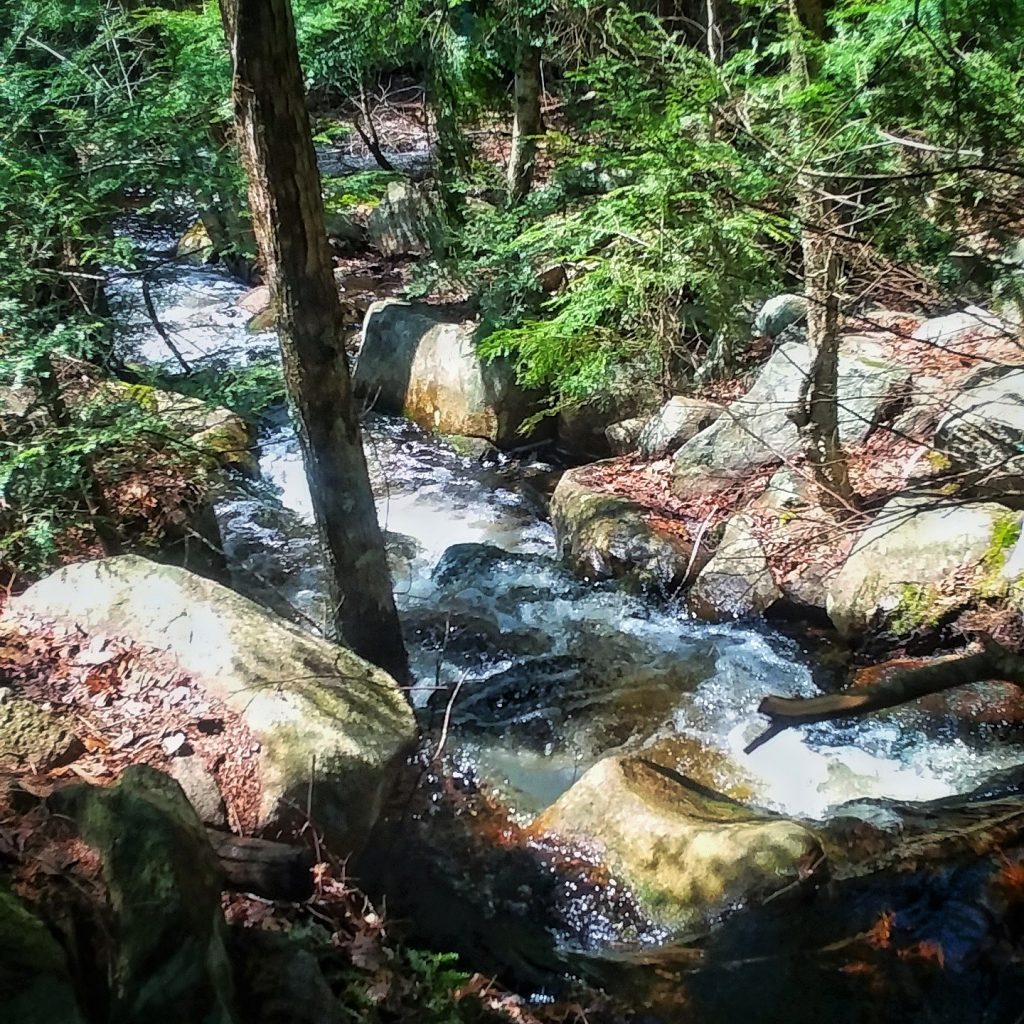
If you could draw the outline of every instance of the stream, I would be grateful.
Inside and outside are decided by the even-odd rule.
[[[637,598],[610,585],[581,582],[561,567],[544,510],[543,484],[554,468],[542,462],[473,459],[404,421],[369,415],[364,438],[416,684],[411,695],[425,726],[451,717],[446,749],[447,771],[496,797],[516,822],[525,824],[607,753],[657,748],[697,781],[752,804],[809,819],[825,820],[837,812],[882,822],[890,812],[873,799],[928,800],[969,791],[994,772],[1020,763],[1019,746],[991,726],[965,725],[921,710],[905,709],[846,725],[828,724],[786,732],[748,757],[742,748],[765,727],[756,707],[765,694],[817,694],[829,677],[805,643],[760,624],[711,624],[690,618],[682,608]],[[261,482],[232,488],[217,504],[217,515],[235,586],[248,595],[314,628],[323,619],[324,582],[297,440],[284,410],[276,411],[261,435]],[[132,235],[150,263],[153,299],[162,321],[187,359],[196,366],[263,358],[277,349],[274,335],[246,333],[247,314],[235,304],[246,288],[217,268],[176,262],[170,232],[131,225]],[[576,922],[570,942],[593,951],[629,940],[635,949],[658,943],[659,934],[638,920],[616,921],[616,903],[600,905],[580,889],[575,906],[564,913]],[[140,362],[168,365],[170,356],[142,307],[137,277],[115,277],[110,286],[124,354]]]

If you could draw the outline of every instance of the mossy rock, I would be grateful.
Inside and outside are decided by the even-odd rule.
[[[843,636],[851,637],[879,628],[901,635],[936,624],[949,615],[983,600],[1006,595],[1017,582],[1005,575],[1004,568],[1020,534],[1021,514],[992,502],[958,502],[941,493],[898,498],[889,502],[857,539],[843,567],[828,584],[827,606],[830,617]]]
[[[43,922],[31,912],[25,904],[0,881],[0,1020],[14,1024],[82,1024],[83,1020],[69,972],[65,954]]]
[[[534,822],[535,831],[552,833],[590,845],[631,888],[649,917],[675,932],[704,927],[729,908],[796,890],[822,868],[823,856],[818,837],[799,822],[759,813],[725,798],[642,756],[612,757],[599,762]]]
[[[71,762],[83,749],[79,740],[61,719],[52,713],[44,710],[29,700],[11,697],[8,691],[0,690],[0,769],[17,771],[25,769],[43,771]]]

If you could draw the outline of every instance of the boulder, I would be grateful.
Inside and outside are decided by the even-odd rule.
[[[655,388],[641,383],[626,385],[620,381],[599,398],[560,409],[556,419],[556,435],[559,448],[574,458],[592,460],[605,458],[613,454],[612,444],[606,430],[610,425],[650,415],[658,408],[660,396]]]
[[[31,701],[13,696],[12,690],[0,688],[0,769],[11,771],[27,770],[46,771],[73,760],[85,749],[65,720],[43,709]]]
[[[1011,327],[998,317],[980,307],[970,306],[963,311],[926,320],[913,332],[912,339],[924,341],[942,347],[953,347],[969,338],[994,338],[1010,336],[1014,333]]]
[[[239,308],[252,315],[261,313],[270,308],[271,300],[271,294],[269,285],[259,285],[244,293],[238,300],[236,304]]]
[[[690,558],[694,547],[685,537],[653,525],[646,509],[627,498],[600,490],[587,484],[585,478],[587,466],[563,474],[551,498],[550,515],[560,555],[571,571],[591,580],[621,579],[639,589],[670,592],[679,587],[687,576],[700,570],[709,555],[702,547],[696,558]]]
[[[756,467],[777,464],[803,451],[804,443],[789,415],[797,404],[810,364],[810,352],[807,346],[796,342],[781,345],[763,368],[749,393],[731,403],[721,417],[682,446],[676,454],[673,466],[673,489],[681,498],[721,490]],[[864,439],[909,380],[910,370],[885,361],[880,344],[860,336],[846,338],[840,350],[838,388],[840,438],[845,444],[855,444]]]
[[[202,823],[215,828],[224,828],[227,824],[227,815],[224,801],[216,779],[196,754],[172,758],[167,770],[168,775],[178,783]]]
[[[340,249],[347,251],[357,251],[365,248],[369,240],[369,232],[365,217],[352,206],[336,207],[328,205],[325,209],[325,227],[328,238]]]
[[[370,306],[364,322],[362,345],[353,375],[353,391],[380,412],[403,415],[427,429],[441,433],[482,437],[502,447],[522,443],[519,427],[537,410],[536,397],[517,386],[513,367],[505,360],[482,361],[475,352],[474,336],[477,324],[449,309],[385,299]]]
[[[639,439],[638,446],[641,455],[648,458],[658,458],[675,452],[685,443],[716,421],[723,412],[722,406],[705,400],[676,396],[666,402],[656,414],[649,419]]]
[[[820,872],[823,858],[818,838],[800,822],[763,815],[709,791],[675,772],[639,756],[604,758],[534,821],[533,829],[592,845],[608,866],[629,885],[645,910],[657,923],[676,931],[701,927],[733,906],[765,900]]]
[[[612,456],[621,456],[637,451],[638,441],[647,422],[647,417],[632,417],[611,424],[605,428],[605,436]]]
[[[1018,538],[1021,515],[995,503],[960,503],[938,494],[895,498],[885,505],[872,523],[860,534],[841,569],[827,584],[827,611],[842,635],[849,637],[874,627],[884,627],[900,635],[920,627],[936,624],[944,616],[1006,586],[1001,572]]]
[[[7,619],[31,617],[80,627],[89,633],[122,636],[141,645],[166,650],[185,672],[240,715],[257,740],[261,791],[258,826],[266,832],[291,825],[311,795],[314,821],[339,849],[358,849],[374,822],[391,782],[416,734],[412,715],[402,693],[392,678],[346,649],[310,635],[227,588],[178,568],[154,563],[132,555],[70,565],[39,582],[8,604]]]
[[[79,1008],[65,953],[44,923],[14,894],[0,882],[0,1019],[19,1024],[83,1024],[84,1020]]]
[[[207,452],[222,467],[239,471],[253,479],[259,476],[258,460],[255,455],[255,431],[250,423],[237,414],[223,407],[212,406],[200,399],[161,390],[148,386],[109,381],[101,385],[102,390],[117,399],[127,399],[162,418],[175,432],[195,446]]]
[[[201,218],[197,218],[186,230],[180,238],[176,246],[176,254],[177,258],[200,264],[208,262],[213,257],[214,246],[206,226]]]
[[[388,186],[385,196],[369,215],[367,229],[370,246],[384,256],[416,256],[429,254],[440,233],[440,223],[434,198],[424,186],[408,181],[393,181]]]
[[[221,909],[222,879],[220,865],[200,822],[177,782],[147,765],[127,767],[115,784],[105,787],[82,785],[61,790],[51,799],[55,810],[75,821],[84,840],[99,854],[115,920],[116,947],[112,959],[112,1005],[110,1019],[125,1024],[145,1024],[156,1019],[171,1024],[234,1024],[232,970],[226,946],[226,927]]]
[[[763,546],[755,531],[752,517],[740,512],[728,519],[722,538],[714,555],[698,576],[689,594],[690,604],[699,615],[709,618],[750,616],[762,613],[783,596],[781,590],[774,581]]]
[[[789,327],[803,320],[807,313],[807,300],[804,296],[795,294],[781,294],[767,300],[756,315],[753,326],[754,334],[775,339]]]
[[[985,368],[974,375],[943,407],[947,410],[938,425],[933,444],[938,453],[949,461],[948,468],[960,474],[961,479],[1004,501],[1011,495],[1017,500],[1024,496],[1024,367],[1003,367]]]

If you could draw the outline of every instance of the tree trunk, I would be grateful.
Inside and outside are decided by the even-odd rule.
[[[294,408],[316,519],[321,533],[331,587],[333,622],[340,640],[402,682],[408,680],[408,664],[392,592],[382,535],[378,524],[342,340],[342,317],[327,241],[320,181],[312,142],[289,0],[220,0],[234,66],[233,92],[239,138],[248,174],[251,215],[275,309],[287,390]]]
[[[534,174],[539,136],[543,130],[541,107],[541,48],[523,41],[518,46],[514,82],[514,113],[511,150],[507,171],[507,177],[510,201],[514,204],[522,200],[529,192]]]
[[[800,219],[805,291],[808,304],[807,329],[811,359],[809,373],[794,420],[804,438],[806,454],[813,467],[822,505],[838,509],[850,507],[852,496],[847,460],[842,448],[838,422],[838,386],[839,306],[837,293],[840,270],[834,239],[837,222],[836,210],[825,192],[828,183],[802,172],[797,179],[797,202]],[[804,46],[803,31],[822,39],[825,31],[824,6],[817,0],[790,0],[791,34],[791,71],[799,88],[806,87],[815,77],[816,69]],[[801,122],[796,128],[805,146],[811,135],[810,126]]]

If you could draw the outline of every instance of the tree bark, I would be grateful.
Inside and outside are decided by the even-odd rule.
[[[807,457],[812,465],[822,504],[833,509],[850,508],[852,495],[847,459],[841,445],[838,420],[839,277],[840,268],[834,240],[837,224],[836,210],[824,191],[828,183],[815,181],[810,174],[799,174],[797,181],[797,201],[800,220],[805,290],[808,306],[807,325],[811,367],[793,419],[804,438]],[[791,73],[800,88],[813,82],[817,70],[806,49],[803,37],[804,30],[820,40],[825,35],[824,5],[818,0],[790,0],[791,34]],[[805,145],[810,137],[809,125],[802,123],[796,127]]]
[[[539,136],[543,130],[541,107],[542,82],[541,77],[541,52],[539,47],[524,41],[518,45],[514,82],[514,113],[511,150],[507,171],[507,178],[510,201],[514,204],[520,202],[529,192],[534,175]]]
[[[316,519],[321,533],[334,605],[332,619],[339,637],[357,653],[390,672],[401,682],[408,680],[408,663],[392,592],[382,535],[378,524],[342,340],[342,316],[327,241],[320,181],[305,102],[290,0],[220,0],[234,67],[233,93],[239,139],[248,174],[250,210],[275,309],[287,390],[294,408]]]
[[[900,672],[869,687],[859,690],[810,698],[765,697],[757,710],[771,719],[770,727],[745,748],[745,753],[750,753],[786,729],[807,724],[857,717],[912,701],[922,697],[971,683],[999,679],[1024,687],[1024,658],[987,637],[980,652],[962,657],[945,659],[914,669]]]

